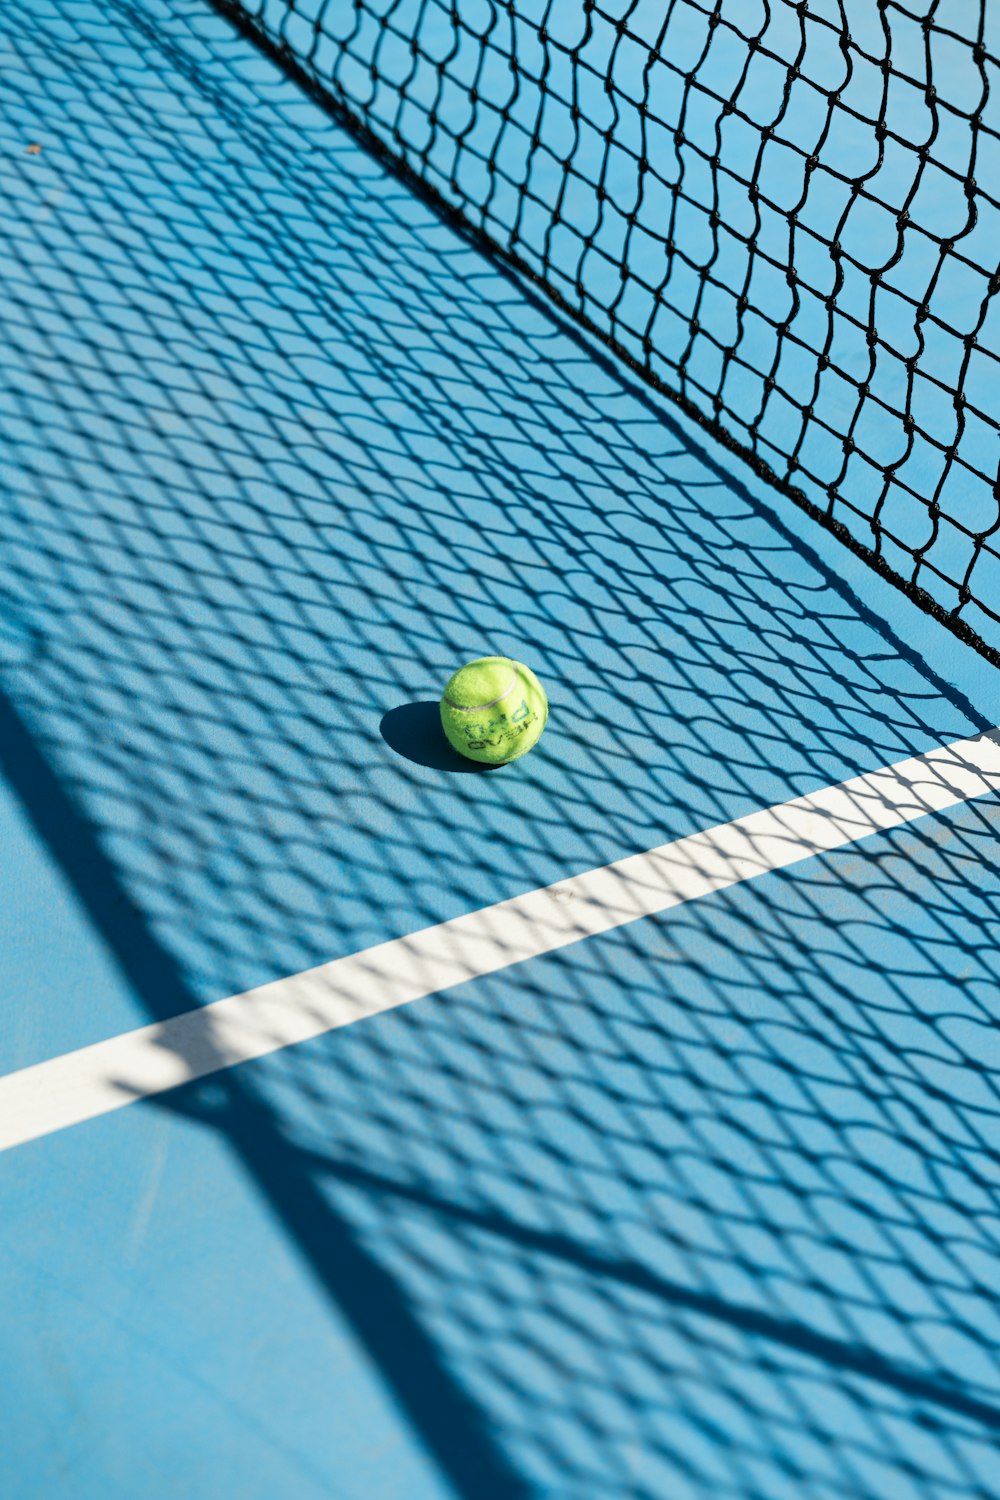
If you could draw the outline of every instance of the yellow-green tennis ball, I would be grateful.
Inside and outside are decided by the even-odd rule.
[[[442,726],[449,743],[464,756],[481,763],[499,765],[523,755],[538,742],[548,717],[548,701],[544,690],[534,673],[528,667],[504,657],[479,658],[458,670],[448,682],[440,705]]]

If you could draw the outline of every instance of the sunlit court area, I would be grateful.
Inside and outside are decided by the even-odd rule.
[[[1000,1500],[1000,5],[966,0],[0,0],[0,1500]]]

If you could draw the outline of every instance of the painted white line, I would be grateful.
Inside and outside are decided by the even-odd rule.
[[[296,1044],[474,978],[480,977],[761,875],[1000,790],[1000,730],[921,755],[440,924],[38,1064],[0,1078],[0,1150],[8,1149],[197,1079]]]

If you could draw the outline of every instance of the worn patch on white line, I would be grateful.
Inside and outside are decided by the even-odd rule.
[[[1000,731],[994,730],[772,807],[300,973],[0,1077],[0,1151],[18,1145],[437,992],[751,879],[1000,789]]]

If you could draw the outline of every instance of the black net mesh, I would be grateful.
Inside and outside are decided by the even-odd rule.
[[[656,385],[666,390],[914,597],[996,660],[1000,645],[1000,521],[996,408],[1000,327],[996,246],[1000,241],[996,6],[974,0],[908,6],[895,0],[744,0],[715,6],[695,0],[457,0],[225,0],[224,4],[401,160],[412,174]]]
[[[383,904],[401,935],[507,891],[527,888],[767,802],[779,766],[787,795],[836,780],[847,757],[873,766],[971,731],[970,711],[742,488],[382,170],[202,5],[133,0],[82,19],[76,6],[11,7],[3,128],[21,148],[3,159],[5,381],[0,736],[4,767],[155,1018],[333,956],[384,937]],[[163,1102],[223,1132],[464,1498],[956,1500],[996,1496],[999,1065],[995,1039],[1000,893],[996,804],[987,800],[781,877],[746,886],[181,1091]],[[392,755],[376,733],[384,712],[432,690],[508,594],[513,572],[524,582],[513,614],[565,726],[515,774],[457,776]],[[331,1494],[340,1488],[335,1400],[315,1444]],[[105,1256],[114,1237],[90,1210],[77,1232]]]

